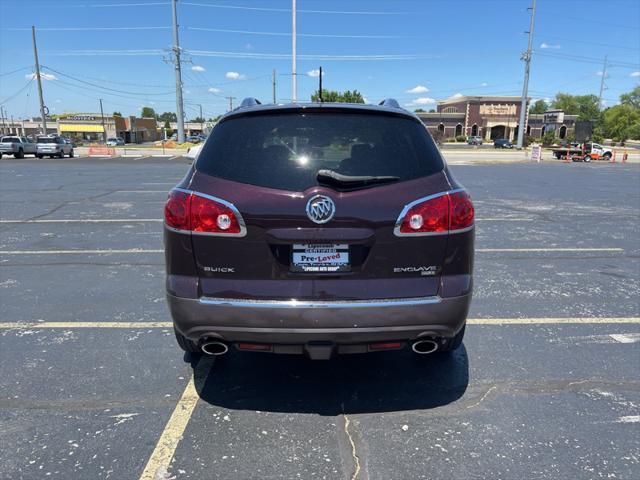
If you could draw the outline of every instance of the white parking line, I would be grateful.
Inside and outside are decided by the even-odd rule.
[[[163,222],[163,219],[154,219],[144,218],[140,219],[134,218],[128,219],[47,219],[25,220],[0,220],[0,224],[56,224],[79,223],[150,223]]]
[[[169,190],[117,190],[112,193],[163,193],[167,194]]]
[[[532,218],[522,217],[495,217],[489,218],[477,218],[474,220],[479,221],[501,221],[530,222],[531,222],[536,220]]]
[[[608,247],[600,248],[589,248],[585,247],[581,248],[557,248],[552,248],[483,248],[475,249],[476,252],[485,253],[505,253],[528,252],[604,252],[623,252],[624,248],[612,248]]]

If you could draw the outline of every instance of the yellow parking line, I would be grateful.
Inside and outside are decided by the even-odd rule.
[[[524,325],[547,324],[640,324],[640,317],[540,317],[536,318],[471,318],[466,320],[469,325]],[[160,328],[172,328],[173,322],[111,322],[107,321],[87,322],[81,321],[77,322],[0,322],[0,329],[61,329],[84,328],[129,329]]]
[[[164,429],[141,475],[139,480],[155,480],[161,478],[169,478],[168,471],[176,449],[184,433],[199,398],[199,394],[202,390],[214,362],[214,357],[201,357],[195,368],[194,372]]]

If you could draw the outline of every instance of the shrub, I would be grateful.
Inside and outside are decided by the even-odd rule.
[[[547,132],[543,135],[542,140],[543,145],[550,145],[556,142],[557,140],[556,135],[555,137],[555,132],[551,131]]]
[[[463,142],[463,143],[467,141],[467,140],[466,136],[462,135],[458,135],[460,136],[456,136],[455,140],[457,141],[455,142]]]

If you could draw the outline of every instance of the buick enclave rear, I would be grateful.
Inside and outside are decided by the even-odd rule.
[[[178,343],[186,351],[220,355],[232,347],[246,351],[297,354],[305,353],[313,359],[326,359],[338,353],[359,353],[398,349],[411,345],[416,354],[453,350],[461,344],[472,292],[474,210],[468,193],[452,176],[427,129],[416,116],[385,100],[380,106],[335,104],[262,105],[249,98],[241,107],[221,117],[184,179],[170,192],[165,208],[166,287]]]

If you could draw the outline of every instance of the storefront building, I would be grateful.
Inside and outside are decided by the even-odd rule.
[[[417,114],[433,134],[437,132],[446,139],[462,136],[480,136],[486,141],[497,139],[507,139],[514,142],[518,134],[521,105],[521,97],[511,96],[459,96],[438,102],[437,111],[429,113],[421,112]],[[542,114],[525,114],[526,135],[536,138],[541,138],[545,132],[554,131],[557,137],[563,139],[569,136],[574,128],[577,116],[573,115],[566,115],[560,110],[550,110]]]
[[[119,137],[123,138],[126,143],[139,143],[156,141],[160,139],[155,118],[139,118],[132,116],[127,117],[113,116],[102,116],[98,114],[70,114],[59,116],[56,121],[58,134],[79,141],[102,142],[106,131],[106,138]]]

